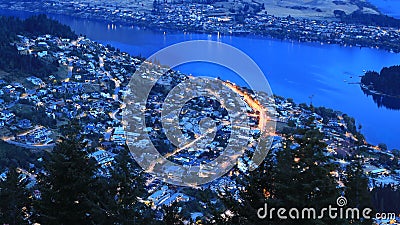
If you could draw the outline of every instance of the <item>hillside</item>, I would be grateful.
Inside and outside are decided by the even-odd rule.
[[[70,38],[75,38],[76,36],[71,30],[70,28],[56,21],[50,19],[45,15],[38,15],[22,20],[12,17],[0,17],[0,70],[3,78],[6,79],[16,75],[24,76],[22,75],[35,75],[39,76],[43,74],[47,74],[50,72],[55,72],[59,64],[55,61],[44,60],[35,56],[19,54],[17,47],[18,46],[11,44],[19,38],[17,35],[30,36],[37,36],[45,34],[50,34],[54,36],[60,36]]]
[[[249,0],[245,0],[242,2],[257,2],[261,4],[264,4],[266,13],[273,15],[283,17],[290,15],[296,18],[328,19],[335,19],[334,10],[343,10],[346,14],[350,14],[359,10],[365,13],[374,14],[379,14],[378,10],[370,4],[365,0],[254,0],[256,1]]]

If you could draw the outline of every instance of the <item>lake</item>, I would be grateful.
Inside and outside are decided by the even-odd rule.
[[[400,18],[400,1],[398,0],[369,0],[369,2],[376,6],[382,13],[389,15],[396,18]]]
[[[386,143],[389,148],[400,148],[400,121],[400,111],[392,110],[377,106],[370,96],[366,96],[357,84],[352,84],[360,81],[360,77],[364,70],[379,70],[383,67],[400,64],[400,55],[376,49],[352,47],[344,47],[336,45],[322,45],[318,43],[302,43],[255,37],[241,37],[223,36],[219,37],[215,35],[184,33],[180,32],[172,33],[124,26],[98,21],[73,18],[68,16],[52,15],[51,17],[68,25],[79,34],[85,34],[90,38],[104,44],[109,44],[133,55],[148,56],[169,45],[190,40],[216,40],[234,46],[249,55],[258,65],[267,77],[274,94],[292,98],[298,103],[305,102],[310,104],[311,98],[314,106],[323,106],[344,112],[355,118],[358,124],[362,124],[362,132],[366,137],[368,142],[375,144]],[[201,64],[196,66],[180,66],[178,70],[196,75],[210,75],[217,76],[243,84],[234,74],[212,64]],[[0,11],[0,13],[25,17],[27,13]]]

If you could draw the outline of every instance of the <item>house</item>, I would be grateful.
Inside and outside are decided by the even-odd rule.
[[[145,148],[149,145],[150,141],[145,139],[141,139],[141,140],[136,141],[132,143],[130,143],[130,145],[138,148]]]
[[[157,206],[161,203],[163,202],[171,196],[171,192],[168,188],[167,186],[162,186],[161,189],[155,192],[151,195],[148,198],[148,200],[152,202],[153,204]]]
[[[5,181],[7,178],[7,171],[0,174],[0,181]]]
[[[186,195],[182,193],[176,193],[174,194],[164,201],[162,203],[163,205],[170,206],[175,202],[185,202],[189,201],[189,196]]]
[[[29,48],[25,47],[17,47],[18,53],[22,55],[28,55],[29,53]]]
[[[372,176],[387,175],[389,174],[389,171],[385,169],[376,169],[371,171],[367,174],[373,175]]]
[[[192,221],[198,221],[195,219],[200,218],[204,216],[203,213],[199,212],[193,212],[195,213],[191,213],[191,216],[190,214],[191,218]]]
[[[45,42],[40,42],[36,45],[39,47],[41,47],[49,49],[50,48],[49,45]]]
[[[4,93],[9,94],[13,93],[15,91],[15,87],[12,86],[12,85],[8,85],[4,87],[3,88]]]
[[[23,85],[21,83],[17,82],[13,82],[12,85],[16,88],[18,88],[25,89]]]
[[[44,84],[44,83],[41,79],[34,76],[29,76],[31,77],[25,78],[33,84],[37,86],[45,85]]]
[[[48,52],[46,51],[40,51],[42,52],[38,52],[37,55],[42,58],[43,57],[48,55]]]
[[[28,129],[32,127],[31,121],[27,119],[21,119],[23,120],[19,120],[17,126],[22,129]]]
[[[27,133],[24,133],[17,136],[17,138],[20,142],[24,142],[27,144],[33,144],[31,145],[40,144],[49,144],[53,142],[52,138],[50,138],[50,136],[52,133],[51,131],[45,128],[38,128],[34,130]]]
[[[110,153],[104,150],[100,149],[95,152],[91,153],[89,156],[95,159],[99,165],[104,168],[110,166],[111,166],[112,161],[114,160],[114,156]]]
[[[0,113],[0,120],[7,121],[15,117],[15,114],[12,113],[6,110],[5,110],[1,112]]]
[[[116,127],[114,130],[112,138],[112,140],[116,143],[120,145],[124,145],[126,140],[124,128],[123,130],[123,127]]]

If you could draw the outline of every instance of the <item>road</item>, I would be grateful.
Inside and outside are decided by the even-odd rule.
[[[267,122],[269,121],[269,117],[267,115],[267,109],[263,106],[257,101],[253,99],[250,95],[245,92],[241,91],[238,87],[227,82],[224,82],[225,85],[230,88],[235,92],[243,97],[244,101],[255,111],[257,111],[260,113],[258,127],[260,129],[261,133],[265,132],[267,128]]]
[[[255,111],[261,112],[260,113],[258,127],[260,129],[261,133],[266,133],[267,125],[269,118],[267,115],[267,109],[262,106],[258,101],[254,99],[247,93],[241,90],[236,86],[232,85],[231,83],[225,82],[224,83],[224,84],[236,93],[243,97],[244,101]],[[168,158],[177,154],[183,150],[184,150],[192,146],[206,136],[211,133],[214,132],[214,128],[210,128],[203,134],[197,138],[181,147],[177,149],[170,153],[165,154],[163,158]],[[148,170],[148,171],[152,172],[154,168],[157,163],[158,163],[163,159],[161,158],[158,160],[153,162]]]

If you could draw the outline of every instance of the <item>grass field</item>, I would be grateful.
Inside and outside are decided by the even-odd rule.
[[[257,3],[264,4],[265,8],[261,13],[267,12],[269,14],[281,17],[285,17],[289,15],[299,18],[331,19],[335,18],[333,11],[336,10],[341,10],[348,14],[358,10],[361,10],[366,13],[375,14],[381,13],[371,4],[366,0],[228,0],[225,2],[218,2],[213,5],[219,6],[223,5],[223,9],[226,9],[227,13],[230,8],[238,9],[238,8],[242,7],[244,2],[252,4]],[[113,2],[114,5],[132,6],[138,9],[148,10],[152,8],[152,4],[154,0],[147,0],[139,1],[135,0],[131,1],[119,0],[117,2]],[[168,3],[173,2],[178,0],[167,0]]]
[[[379,14],[375,7],[370,4],[365,0],[243,0],[239,1],[235,0],[230,0],[225,3],[216,3],[218,4],[223,4],[224,8],[235,7],[233,8],[239,7],[243,2],[264,4],[265,8],[262,13],[266,12],[269,14],[281,17],[285,17],[289,15],[297,18],[330,19],[335,19],[334,10],[341,10],[348,14],[361,9],[364,13]]]
[[[273,15],[281,17],[285,17],[289,15],[299,18],[334,19],[334,10],[341,10],[348,14],[361,9],[366,13],[377,14],[379,13],[376,8],[366,0],[227,0],[225,1],[219,1],[213,5],[219,8],[219,7],[223,6],[219,12],[224,11],[229,15],[229,9],[242,9],[245,2],[252,4],[264,4],[265,8],[261,13],[263,14],[267,13]],[[100,5],[109,7],[111,9],[128,9],[140,11],[150,11],[153,7],[153,0],[117,0],[113,1],[101,0],[80,0],[79,2],[92,5]],[[181,0],[165,0],[169,4],[175,2],[181,2]],[[190,2],[190,0],[182,0],[185,2]],[[164,0],[157,0],[160,2],[164,2]]]

